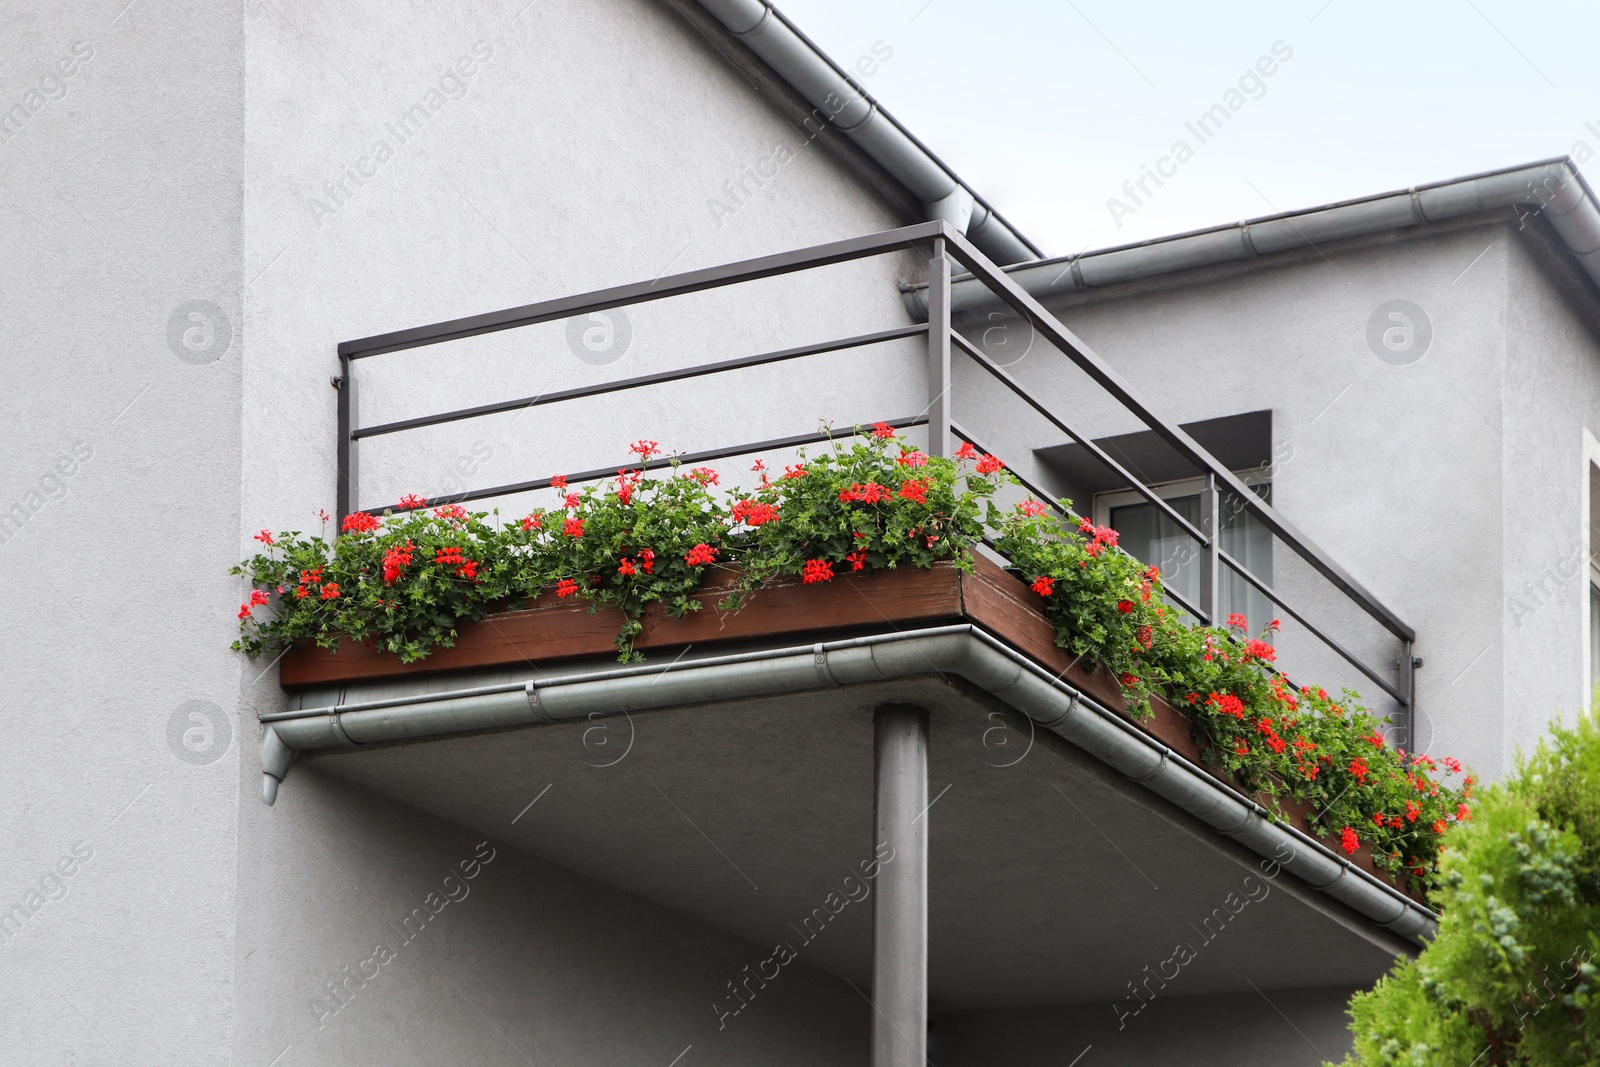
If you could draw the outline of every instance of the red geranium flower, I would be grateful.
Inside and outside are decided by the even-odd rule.
[[[881,440],[893,437],[895,434],[895,429],[882,421],[873,424],[872,431],[874,437]]]
[[[866,565],[867,553],[865,549],[858,549],[846,555],[846,560],[851,563],[851,567],[852,571],[859,571],[864,569]]]
[[[991,454],[985,454],[977,461],[976,472],[981,475],[987,475],[992,474],[1004,468],[1003,462]]]
[[[959,450],[955,453],[955,458],[959,460],[973,460],[977,458],[978,454],[973,445],[969,442],[964,441]]]
[[[582,537],[584,534],[584,520],[580,518],[568,518],[564,520],[563,529],[563,533],[568,536],[575,537]]]
[[[919,504],[925,504],[927,491],[929,484],[928,480],[909,479],[900,487],[899,496]]]
[[[566,489],[568,485],[567,477],[563,475],[557,475],[552,478],[550,482],[550,487],[558,491],[562,491]]]
[[[269,546],[274,544],[274,540],[272,535],[269,530],[263,529],[253,538]]]
[[[335,599],[340,596],[340,590],[337,583],[326,583],[321,588],[321,599],[327,601]]]
[[[691,566],[702,566],[715,562],[717,555],[717,550],[704,543],[699,543],[693,547],[685,557],[686,563]]]
[[[1227,625],[1229,628],[1242,630],[1247,629],[1248,625],[1246,617],[1237,613],[1227,615]]]
[[[1125,614],[1129,614],[1134,610],[1134,606],[1130,600],[1121,600],[1116,605],[1118,612]]]
[[[1360,843],[1360,839],[1350,827],[1347,826],[1343,828],[1341,835],[1341,847],[1348,853],[1354,853],[1359,847]]]
[[[1019,511],[1024,515],[1030,517],[1035,517],[1043,514],[1046,509],[1044,505],[1038,501],[1030,498],[1017,506]]]
[[[357,512],[345,517],[341,527],[341,533],[366,533],[376,531],[379,527],[379,521],[370,514],[363,512]]]
[[[540,529],[542,525],[542,514],[537,512],[524,517],[521,521],[521,525],[524,530]]]
[[[803,584],[831,581],[833,574],[833,564],[826,561],[813,559],[807,561],[804,565],[802,577]]]
[[[468,514],[464,508],[457,504],[435,508],[433,513],[436,518],[464,521],[468,518]]]
[[[426,506],[426,499],[420,495],[408,493],[400,498],[399,507],[406,510],[413,510],[422,508]]]
[[[580,587],[579,583],[571,579],[561,579],[558,584],[557,591],[558,598],[565,598],[580,592]]]
[[[644,458],[659,454],[659,443],[655,441],[640,439],[629,446],[629,451],[637,454]]]
[[[1054,578],[1047,576],[1038,576],[1031,585],[1032,590],[1041,596],[1047,597],[1052,595]]]

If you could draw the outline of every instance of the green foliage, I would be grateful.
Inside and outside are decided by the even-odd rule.
[[[1600,1062],[1600,971],[1594,963],[1600,948],[1600,722],[1592,713],[1569,728],[1559,724],[1508,780],[1486,790],[1477,803],[1474,821],[1449,830],[1435,902],[1442,915],[1439,936],[1414,960],[1404,960],[1371,991],[1356,995],[1350,1008],[1356,1047],[1346,1067],[1426,1064],[1430,1067],[1500,1064],[1533,1067],[1573,1067]]]
[[[1369,845],[1374,864],[1402,877],[1408,874],[1426,884],[1436,868],[1436,841],[1448,824],[1470,815],[1462,793],[1447,782],[1462,771],[1458,762],[1421,756],[1411,759],[1384,745],[1379,722],[1346,691],[1341,700],[1308,686],[1295,692],[1272,666],[1277,651],[1265,640],[1277,626],[1276,620],[1256,639],[1243,635],[1244,618],[1230,617],[1227,628],[1191,625],[1164,603],[1159,572],[1116,550],[1117,532],[1081,518],[1068,525],[1031,500],[1004,516],[991,507],[990,523],[1000,531],[995,544],[1044,598],[1044,614],[1057,627],[1057,644],[1110,669],[1118,678],[1134,714],[1148,714],[1150,694],[1163,691],[1174,705],[1187,708],[1206,760],[1277,806],[1283,800],[1299,801],[1314,830],[1338,841],[1347,853]]]
[[[779,577],[801,576],[806,583],[830,580],[835,566],[856,571],[928,566],[948,558],[970,573],[970,549],[984,534],[979,501],[993,492],[996,483],[973,472],[962,486],[963,463],[948,458],[934,457],[901,444],[890,428],[881,424],[871,435],[847,448],[832,440],[828,451],[811,458],[801,449],[801,462],[790,466],[774,481],[757,461],[762,482],[754,493],[732,505],[733,550],[744,570],[744,581],[726,606],[737,607],[741,593]],[[967,449],[964,459],[978,458]]]

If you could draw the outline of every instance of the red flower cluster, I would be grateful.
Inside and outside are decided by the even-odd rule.
[[[1119,532],[1108,526],[1098,526],[1085,517],[1080,517],[1078,525],[1079,531],[1089,537],[1090,541],[1085,547],[1090,556],[1098,558],[1108,547],[1114,547],[1118,544]]]
[[[391,584],[401,576],[403,569],[411,563],[414,546],[408,539],[404,546],[392,546],[385,553],[383,560],[383,579],[386,584]]]
[[[861,571],[866,567],[867,553],[865,549],[858,549],[847,554],[845,558],[851,565],[852,571]]]
[[[734,522],[756,527],[779,519],[779,512],[775,505],[753,501],[748,499],[738,501],[731,507],[731,514]]]
[[[919,504],[926,504],[926,494],[929,487],[929,481],[922,479],[910,479],[901,485],[898,496]]]
[[[873,482],[867,483],[854,483],[847,489],[841,490],[839,494],[839,500],[846,503],[853,502],[859,502],[867,504],[876,504],[891,497],[888,488]]]
[[[536,512],[524,517],[521,521],[521,527],[525,530],[530,530],[542,528],[542,513]]]
[[[1231,629],[1244,630],[1248,629],[1248,621],[1244,615],[1236,613],[1228,614],[1226,622],[1227,627]]]
[[[629,446],[629,451],[645,458],[659,454],[660,450],[658,442],[651,440],[641,440],[635,442]]]
[[[566,536],[573,537],[582,537],[584,534],[584,520],[577,518],[568,518],[564,520],[563,528],[563,532]]]
[[[558,598],[565,598],[580,591],[580,587],[579,583],[571,579],[562,579],[558,582],[557,591]]]
[[[1244,657],[1246,661],[1253,659],[1263,662],[1271,662],[1275,660],[1276,654],[1275,648],[1263,641],[1255,639],[1251,639],[1246,642]]]
[[[414,510],[422,508],[426,506],[426,499],[420,495],[408,493],[400,498],[399,505],[400,508],[406,510]]]
[[[802,464],[788,465],[785,469],[784,479],[795,479],[805,477],[807,473],[806,467]]]
[[[249,602],[241,605],[238,617],[242,619],[249,617],[254,606],[261,606],[268,603],[269,599],[266,593],[260,590],[252,590]]]
[[[564,491],[568,486],[568,481],[565,475],[558,475],[551,478],[550,483],[550,488],[560,491]]]
[[[479,564],[476,560],[465,558],[462,548],[451,546],[441,549],[437,549],[434,562],[438,565],[455,567],[457,576],[475,581]]]
[[[1361,785],[1365,785],[1367,777],[1371,774],[1370,768],[1364,759],[1358,758],[1352,760],[1349,766],[1350,773],[1355,776]]]
[[[965,461],[970,461],[978,458],[979,454],[971,443],[964,441],[961,446],[955,454],[955,459]]]
[[[718,551],[705,543],[698,543],[684,557],[687,564],[691,566],[701,566],[713,563],[717,557]]]
[[[437,518],[459,521],[466,521],[469,515],[464,508],[457,504],[434,508],[433,514]]]
[[[1241,720],[1243,716],[1243,703],[1236,695],[1212,692],[1207,696],[1207,703],[1215,707],[1219,713]]]
[[[833,577],[833,564],[826,561],[813,559],[805,562],[802,574],[802,584],[830,581]]]
[[[263,529],[253,538],[266,545],[270,546],[274,544],[274,540],[272,535],[269,530]]]
[[[368,533],[377,531],[380,525],[379,520],[366,512],[356,512],[345,517],[341,526],[341,533]]]
[[[1360,843],[1360,839],[1352,829],[1347,826],[1343,828],[1341,835],[1341,847],[1348,853],[1353,854],[1359,847]]]
[[[643,478],[642,472],[631,470],[619,470],[616,480],[616,498],[624,505],[629,505],[635,490]],[[577,507],[581,500],[576,494],[568,494],[566,507],[573,508]]]
[[[1116,605],[1118,612],[1124,614],[1129,614],[1134,610],[1134,606],[1130,600],[1121,600]]]
[[[326,583],[321,587],[320,594],[322,600],[327,601],[335,599],[340,596],[340,589],[338,583]]]
[[[922,451],[902,448],[900,455],[896,459],[897,464],[904,466],[912,466],[921,467],[927,465],[927,456]]]
[[[977,461],[976,472],[980,475],[989,475],[1004,469],[1004,463],[991,454],[985,454]]]
[[[716,471],[708,467],[698,467],[683,475],[684,478],[696,481],[705,486],[715,486],[719,484],[720,480]]]
[[[1017,510],[1025,516],[1032,517],[1036,517],[1043,514],[1046,509],[1044,505],[1038,501],[1030,498],[1017,505]]]
[[[1049,576],[1037,576],[1031,585],[1032,590],[1039,595],[1046,597],[1052,595],[1054,579]]]
[[[873,436],[880,440],[886,439],[894,436],[895,432],[894,428],[883,422],[878,422],[873,425],[872,430]]]

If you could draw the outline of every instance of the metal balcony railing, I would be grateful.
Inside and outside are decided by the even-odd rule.
[[[1196,618],[1217,623],[1221,576],[1230,569],[1397,703],[1403,743],[1410,744],[1415,720],[1414,631],[1334,560],[1178,426],[1162,419],[1098,356],[962,236],[938,221],[788,252],[340,343],[338,447],[338,518],[356,511],[400,506],[359,500],[358,456],[361,441],[438,425],[754,368],[918,336],[926,336],[928,404],[923,410],[881,420],[897,428],[927,426],[929,452],[948,457],[957,438],[989,452],[979,436],[953,419],[952,358],[958,351],[1063,437],[1049,444],[1076,443],[1141,495],[1195,544],[1201,575],[1198,603],[1191,603],[1169,590],[1169,597]],[[926,256],[928,321],[650,374],[364,426],[358,420],[356,361],[380,355],[687,295],[913,249]],[[1192,524],[1135,473],[1043,401],[952,326],[950,299],[951,261],[971,274],[1111,398],[1204,476],[1200,522]],[[1220,499],[1225,493],[1238,500],[1264,527],[1345,598],[1400,643],[1400,653],[1392,676],[1358,652],[1222,549]],[[820,432],[734,444],[682,456],[684,463],[699,463],[822,442],[830,435]],[[474,488],[427,502],[429,506],[515,494],[550,487],[551,477]],[[573,482],[609,477],[618,467],[614,464],[566,475]],[[1042,501],[1053,501],[1053,494],[1019,473],[1023,485]]]

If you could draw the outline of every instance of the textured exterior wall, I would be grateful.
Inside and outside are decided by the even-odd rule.
[[[241,663],[229,650],[234,582],[225,573],[239,546],[243,41],[237,4],[133,4],[7,4],[0,41],[0,183],[7,191],[0,217],[0,318],[5,324],[0,420],[0,585],[6,589],[0,623],[7,694],[0,757],[5,812],[0,821],[0,1060],[16,1064],[227,1063],[234,996],[236,807],[241,727],[236,705]]]

